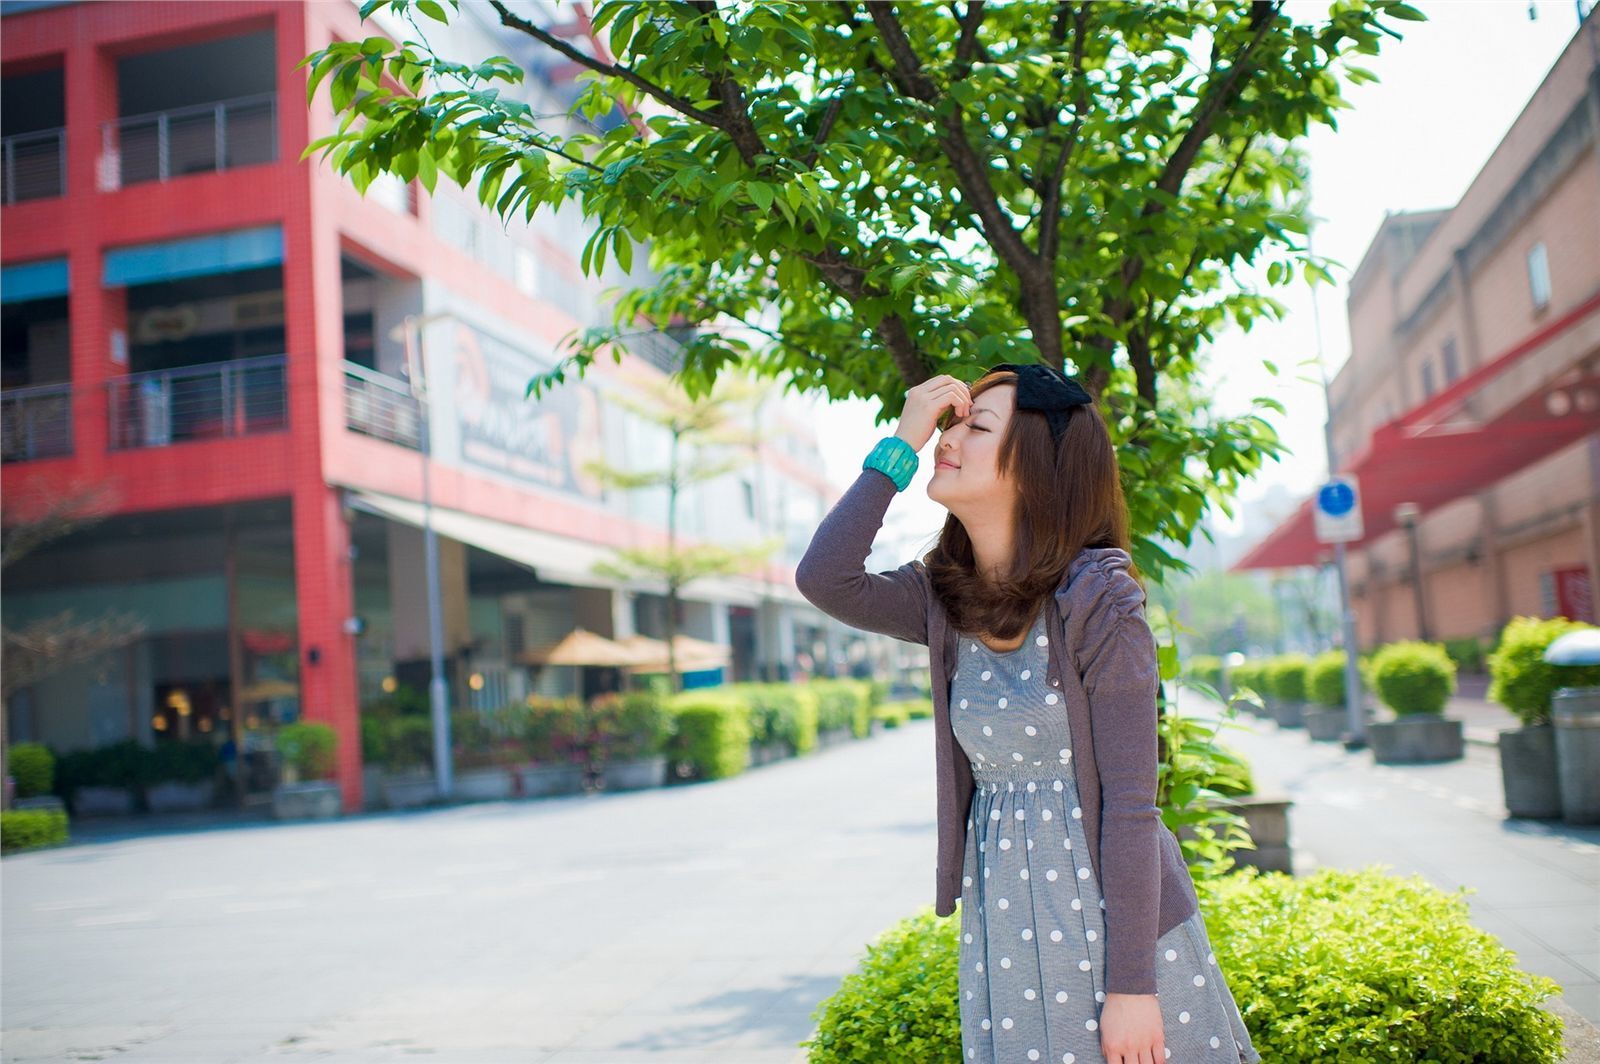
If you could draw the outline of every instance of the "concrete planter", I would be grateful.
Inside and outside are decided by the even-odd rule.
[[[517,784],[516,775],[518,770],[513,766],[483,766],[456,772],[451,783],[456,797],[469,800],[494,800],[511,798],[515,795]]]
[[[215,780],[189,782],[166,780],[146,786],[146,802],[151,812],[176,812],[206,809],[212,806],[215,792]]]
[[[1372,722],[1367,725],[1368,738],[1375,762],[1382,764],[1403,764],[1457,760],[1464,756],[1462,721],[1430,713],[1405,715],[1389,722]]]
[[[395,773],[385,773],[382,778],[383,806],[392,809],[414,808],[427,805],[437,800],[439,792],[431,770],[418,768]]]
[[[1256,845],[1254,850],[1242,849],[1233,851],[1232,856],[1238,865],[1249,865],[1265,871],[1293,872],[1292,851],[1289,836],[1289,811],[1293,804],[1292,800],[1281,794],[1263,793],[1224,798],[1216,802],[1216,806],[1244,816],[1249,834]],[[1179,839],[1193,839],[1195,835],[1192,828],[1186,825],[1177,832]]]
[[[1600,824],[1600,687],[1565,687],[1557,690],[1550,703],[1561,799],[1561,815],[1564,822],[1570,824]]]
[[[1347,726],[1348,712],[1345,708],[1314,706],[1307,706],[1302,715],[1303,723],[1310,740],[1320,742],[1340,740]]]
[[[850,727],[843,727],[818,731],[816,748],[821,749],[847,742],[853,738],[853,733]]]
[[[883,732],[885,727],[884,722],[881,718],[869,718],[869,726],[868,737],[878,736]]]
[[[384,798],[383,787],[384,771],[381,765],[373,764],[365,764],[362,769],[363,787],[363,809],[370,811],[384,808]]]
[[[764,765],[788,757],[789,749],[787,742],[775,741],[770,743],[756,744],[751,744],[749,763],[752,766]]]
[[[1559,817],[1561,813],[1561,793],[1558,779],[1554,729],[1549,723],[1515,729],[1502,730],[1498,734],[1500,765],[1507,811],[1511,817],[1541,819]]]
[[[276,819],[325,819],[338,817],[341,805],[341,791],[337,782],[329,780],[317,780],[278,784],[272,791],[272,810]]]
[[[74,789],[71,802],[73,815],[78,817],[93,816],[127,815],[133,811],[133,791],[126,787],[95,785],[85,785]]]
[[[663,786],[666,782],[668,758],[664,755],[654,755],[641,758],[612,761],[603,766],[601,777],[604,788],[609,791],[637,790]]]
[[[553,764],[533,764],[522,766],[519,772],[523,795],[530,797],[554,796],[583,792],[584,769],[581,765],[566,763]]]
[[[1304,703],[1299,701],[1290,701],[1274,700],[1272,707],[1272,716],[1280,728],[1298,728],[1303,727],[1303,719]]]

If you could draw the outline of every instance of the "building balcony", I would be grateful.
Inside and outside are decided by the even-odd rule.
[[[7,205],[29,200],[58,197],[64,193],[66,181],[65,130],[60,128],[0,137],[0,201]]]
[[[11,389],[0,392],[0,437],[3,441],[0,460],[6,463],[66,456],[72,454],[71,384],[62,383]]]
[[[108,381],[109,450],[123,450],[166,446],[182,442],[235,437],[286,430],[287,422],[286,355],[276,355],[131,374]]]
[[[164,181],[190,174],[213,172],[274,161],[277,157],[275,98],[267,93],[119,118],[104,124],[97,179],[102,192],[141,182]]]
[[[414,450],[421,450],[422,415],[419,403],[406,382],[368,369],[351,362],[345,362],[344,403],[346,427],[351,431],[381,439]]]

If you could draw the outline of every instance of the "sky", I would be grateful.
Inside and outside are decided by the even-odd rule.
[[[1298,498],[1309,494],[1326,473],[1324,434],[1326,406],[1317,366],[1318,340],[1330,380],[1350,353],[1345,306],[1349,281],[1386,213],[1452,207],[1470,185],[1578,29],[1575,0],[1411,0],[1430,21],[1394,23],[1403,40],[1385,37],[1378,56],[1356,56],[1379,80],[1344,88],[1352,107],[1338,112],[1338,130],[1314,125],[1303,142],[1310,159],[1314,254],[1343,264],[1329,267],[1337,284],[1317,286],[1315,297],[1306,285],[1266,288],[1264,273],[1240,275],[1290,308],[1281,323],[1264,317],[1246,334],[1231,325],[1210,344],[1204,359],[1220,412],[1237,415],[1250,409],[1252,397],[1269,394],[1285,405],[1286,417],[1265,410],[1290,452],[1240,489],[1241,511],[1278,484]],[[829,479],[842,489],[854,480],[869,449],[895,425],[874,423],[878,403],[854,400],[820,406],[817,424]],[[921,551],[947,514],[925,494],[932,468],[932,441],[923,449],[917,477],[887,513],[881,543],[895,545],[902,561]],[[1328,4],[1290,0],[1284,10],[1298,22],[1322,21]],[[1220,530],[1235,530],[1221,514],[1214,515]],[[1278,377],[1264,368],[1264,358],[1278,364]]]

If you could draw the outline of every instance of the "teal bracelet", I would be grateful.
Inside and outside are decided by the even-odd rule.
[[[918,455],[906,441],[894,434],[878,441],[863,463],[862,469],[876,469],[888,476],[894,483],[897,491],[903,491],[910,483],[919,465]]]

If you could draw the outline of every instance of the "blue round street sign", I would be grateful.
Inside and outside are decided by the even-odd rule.
[[[1318,507],[1325,513],[1333,517],[1341,517],[1349,513],[1354,506],[1355,496],[1348,483],[1337,481],[1325,485],[1319,490],[1317,498]]]

